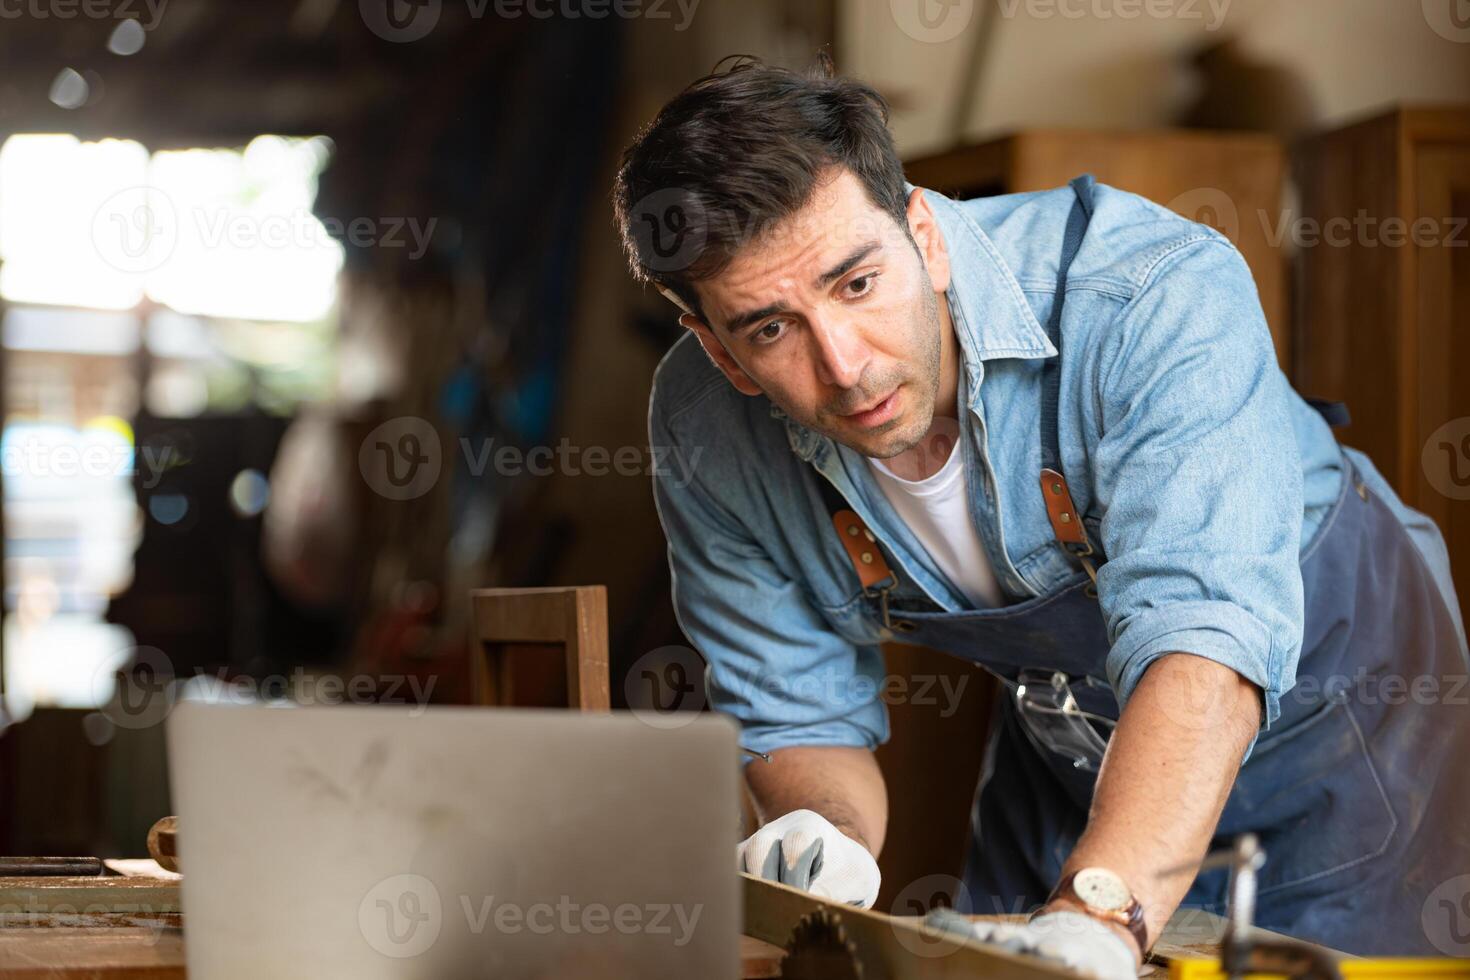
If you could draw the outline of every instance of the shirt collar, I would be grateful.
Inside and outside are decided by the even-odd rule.
[[[989,237],[957,202],[926,189],[926,199],[936,215],[947,248],[951,269],[951,283],[946,293],[957,337],[969,362],[1005,357],[1044,358],[1058,354],[1027,302],[1018,281]]]

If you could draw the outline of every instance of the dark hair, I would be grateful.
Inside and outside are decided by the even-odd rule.
[[[613,195],[617,222],[635,279],[669,288],[696,312],[699,306],[691,284],[721,272],[739,248],[807,204],[819,177],[832,166],[847,168],[860,180],[873,204],[907,229],[903,169],[887,127],[888,105],[869,85],[836,76],[826,56],[806,74],[767,65],[742,55],[696,81],[667,104],[624,152]]]

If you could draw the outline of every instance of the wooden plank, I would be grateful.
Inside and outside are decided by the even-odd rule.
[[[87,980],[104,977],[131,980],[181,980],[186,976],[182,929],[132,927],[128,928],[0,928],[0,975],[10,980],[50,979]]]
[[[838,917],[866,970],[893,980],[953,980],[981,976],[997,980],[1050,980],[1075,976],[1069,971],[1033,957],[1021,956],[930,929],[917,917],[891,916],[838,903],[770,881],[743,874],[745,910],[744,934],[783,946],[802,917],[821,909]]]
[[[0,974],[8,978],[137,978],[141,980],[174,980],[185,976],[185,957],[181,925],[176,919],[162,927],[84,927],[38,933],[35,928],[0,929]],[[780,962],[784,952],[780,947],[749,937],[740,938],[741,976],[747,980],[766,980],[780,976]]]
[[[924,927],[919,916],[894,916],[841,904],[742,873],[745,902],[744,933],[784,947],[800,918],[821,908],[838,916],[863,956],[886,969],[890,980],[983,975],[989,977],[1072,977],[1072,973],[1033,958],[1020,957],[981,945],[964,943],[949,934],[939,934]],[[1147,963],[1161,967],[1202,957],[1218,960],[1226,932],[1226,920],[1202,909],[1177,909],[1152,949]],[[1025,921],[1025,915],[971,916],[976,921]],[[1265,939],[1285,938],[1269,930],[1256,929],[1256,934]],[[1347,961],[1357,958],[1323,947],[1317,947]]]
[[[741,964],[741,977],[745,980],[762,980],[780,977],[780,963],[785,951],[781,947],[749,936],[741,936],[739,945]]]
[[[159,913],[177,913],[181,911],[179,882],[142,877],[118,877],[74,878],[0,878],[0,912],[8,915],[46,913],[54,914]]]

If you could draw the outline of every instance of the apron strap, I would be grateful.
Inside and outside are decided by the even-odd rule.
[[[1045,325],[1047,336],[1058,353],[1043,363],[1041,381],[1040,428],[1042,468],[1040,475],[1040,486],[1048,517],[1058,543],[1069,554],[1078,559],[1096,586],[1094,554],[1062,468],[1058,429],[1062,343],[1061,323],[1069,268],[1079,250],[1093,211],[1092,195],[1095,181],[1091,174],[1084,174],[1069,183],[1077,196],[1068,216],[1063,240],[1054,301]]]
[[[910,632],[914,627],[910,621],[893,618],[889,596],[898,583],[898,578],[887,561],[875,535],[825,476],[814,471],[813,474],[836,533],[859,580],[865,595],[878,598],[881,620],[885,628],[899,632]]]
[[[1351,424],[1351,417],[1346,403],[1339,401],[1333,401],[1314,398],[1305,398],[1306,403],[1320,414],[1329,427],[1334,428],[1343,427]]]

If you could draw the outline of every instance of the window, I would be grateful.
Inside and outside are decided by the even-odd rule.
[[[65,134],[14,135],[0,147],[0,297],[4,298],[5,397],[0,469],[4,476],[5,564],[3,689],[10,714],[23,718],[34,705],[95,706],[110,698],[112,669],[130,654],[131,637],[103,621],[108,599],[128,585],[143,520],[131,490],[134,445],[130,420],[141,407],[163,417],[242,409],[252,396],[268,411],[289,412],[303,399],[321,396],[331,387],[336,285],[344,251],[312,213],[318,176],[330,158],[330,141],[260,136],[241,149],[195,149],[153,152],[127,139],[84,142]],[[148,361],[146,390],[139,369]]]

